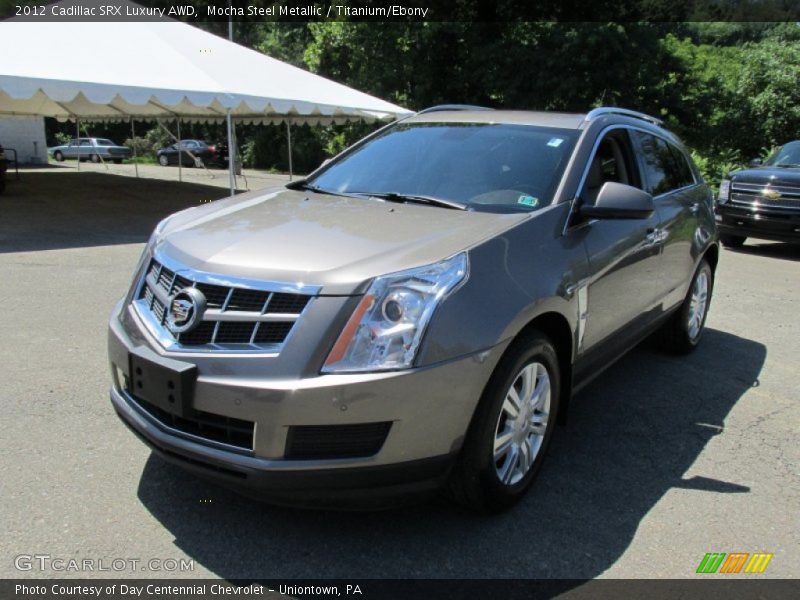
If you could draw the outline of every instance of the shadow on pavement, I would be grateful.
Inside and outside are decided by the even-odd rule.
[[[194,184],[84,172],[64,168],[63,172],[39,172],[30,168],[24,172],[20,181],[14,181],[0,198],[0,253],[86,247],[145,242],[158,221],[171,213],[228,195],[225,188]]]
[[[725,418],[743,394],[757,383],[767,351],[764,345],[720,331],[707,329],[701,348],[687,358],[661,354],[644,346],[630,353],[578,396],[572,404],[569,425],[559,429],[541,475],[523,501],[507,513],[490,517],[471,514],[445,500],[433,500],[427,504],[380,512],[351,512],[307,511],[278,508],[251,501],[189,475],[151,455],[142,474],[137,493],[142,503],[174,536],[176,546],[204,567],[224,578],[593,578],[611,567],[627,549],[641,521],[668,490],[678,487],[709,495],[708,503],[719,493],[749,493],[749,488],[736,482],[715,480],[712,473],[683,478],[713,436],[724,435]]]
[[[726,248],[724,250],[741,254],[761,256],[772,258],[795,261],[800,261],[800,243],[795,244],[778,242],[769,242],[758,240],[749,240],[746,244],[739,248]]]

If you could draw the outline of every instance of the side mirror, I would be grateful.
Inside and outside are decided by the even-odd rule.
[[[605,219],[645,219],[651,216],[655,209],[652,195],[644,191],[632,186],[615,182],[606,182],[602,187],[593,205],[582,205],[578,210],[578,214],[586,218]]]
[[[754,158],[749,162],[749,166],[752,167],[756,167],[761,166],[763,162],[761,158]]]

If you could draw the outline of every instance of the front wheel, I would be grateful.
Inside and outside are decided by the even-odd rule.
[[[54,157],[57,162],[63,162],[64,160],[64,156],[62,152],[61,151],[57,151],[54,153]]]
[[[100,161],[101,160],[99,155],[97,154],[92,154],[90,157],[90,159],[92,163],[99,163]]]
[[[680,354],[685,354],[694,350],[700,342],[704,329],[713,289],[713,275],[710,265],[706,260],[702,260],[695,273],[684,301],[681,306],[667,322],[662,329],[662,344],[669,351]]]
[[[484,512],[496,512],[512,506],[524,495],[539,471],[551,440],[560,399],[560,369],[555,349],[547,337],[538,332],[529,335],[514,344],[497,367],[485,389],[469,430],[457,464],[451,476],[449,490],[453,498],[473,509]]]
[[[159,156],[158,160],[160,165],[164,167],[168,166],[169,162],[167,156],[163,154]]]

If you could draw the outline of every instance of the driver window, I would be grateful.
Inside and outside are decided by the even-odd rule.
[[[602,186],[607,182],[615,182],[640,187],[638,176],[633,166],[629,140],[626,132],[620,130],[608,133],[602,140],[598,146],[590,164],[582,192],[580,196],[583,202],[590,205],[594,204]]]

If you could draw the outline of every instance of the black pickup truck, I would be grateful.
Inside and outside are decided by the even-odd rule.
[[[740,247],[748,237],[787,242],[800,242],[800,139],[784,145],[763,162],[753,161],[748,169],[731,172],[721,183],[715,209],[715,216],[722,243],[729,247]]]

